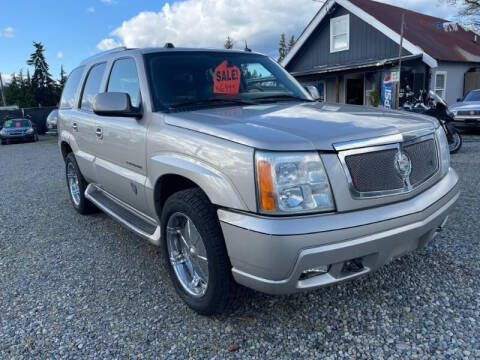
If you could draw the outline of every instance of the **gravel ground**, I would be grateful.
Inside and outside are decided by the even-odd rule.
[[[403,358],[480,358],[480,232],[478,218],[480,211],[480,136],[468,136],[460,154],[453,155],[453,166],[460,173],[462,194],[446,230],[423,250],[400,259],[359,280],[308,293],[275,297],[249,291],[230,314],[209,318],[199,316],[180,302],[163,270],[159,250],[131,234],[105,215],[81,216],[74,211],[67,196],[62,159],[54,140],[45,137],[38,143],[0,146],[0,359],[171,358]]]

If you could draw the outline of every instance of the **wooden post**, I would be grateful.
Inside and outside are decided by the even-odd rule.
[[[0,92],[3,105],[4,106],[6,106],[6,102],[4,93],[4,89],[2,75],[0,71]]]
[[[402,62],[403,42],[404,37],[405,19],[405,15],[403,12],[401,19],[401,34],[399,48],[399,55],[398,60],[399,72],[398,74],[399,78],[397,86],[396,85],[395,104],[396,108],[398,109],[400,105],[399,94],[400,96],[401,84],[401,74]]]
[[[340,82],[339,75],[336,75],[336,103],[340,103],[340,95],[339,97],[340,93],[339,84]]]

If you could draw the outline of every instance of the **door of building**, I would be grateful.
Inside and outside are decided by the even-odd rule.
[[[364,78],[358,79],[346,79],[346,103],[349,104],[360,105],[364,105]]]

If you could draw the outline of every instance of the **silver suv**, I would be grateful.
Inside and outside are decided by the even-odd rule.
[[[293,78],[273,60],[256,52],[226,50],[176,49],[170,45],[164,48],[144,49],[117,49],[89,58],[71,73],[63,93],[58,118],[59,144],[65,161],[68,189],[74,208],[83,215],[100,208],[133,232],[162,248],[166,266],[178,295],[191,307],[203,315],[224,311],[242,285],[269,294],[283,294],[312,289],[359,277],[410,251],[421,248],[444,226],[451,208],[459,196],[456,173],[450,166],[448,145],[443,131],[435,119],[417,114],[318,102]]]

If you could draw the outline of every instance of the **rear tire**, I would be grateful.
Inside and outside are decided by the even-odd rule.
[[[66,172],[67,187],[72,204],[76,211],[83,215],[91,214],[98,211],[94,204],[87,199],[84,194],[88,184],[81,173],[77,164],[75,157],[73,153],[69,153],[65,158]]]
[[[205,315],[211,315],[223,312],[230,306],[237,295],[239,286],[235,283],[231,271],[231,266],[215,208],[200,188],[192,188],[175,193],[168,198],[163,208],[161,219],[162,229],[162,242],[165,265],[178,295],[184,300],[187,305],[200,314]],[[196,234],[194,244],[189,248],[189,252],[186,245],[183,252],[175,251],[179,248],[172,248],[172,237],[178,236],[176,241],[180,242],[183,232],[179,232],[181,227],[172,227],[178,218],[193,222],[193,227],[200,239]],[[187,281],[189,275],[196,274],[195,270],[198,266],[194,257],[206,258],[208,271],[199,271],[197,279],[202,281],[194,282],[193,277],[191,282],[186,281],[179,271],[177,266],[184,266]],[[204,256],[196,256],[200,252],[198,245],[199,240],[203,244],[201,248]],[[189,291],[188,284],[196,286]],[[169,223],[170,225],[168,235],[166,230]],[[187,243],[183,237],[182,242]]]

